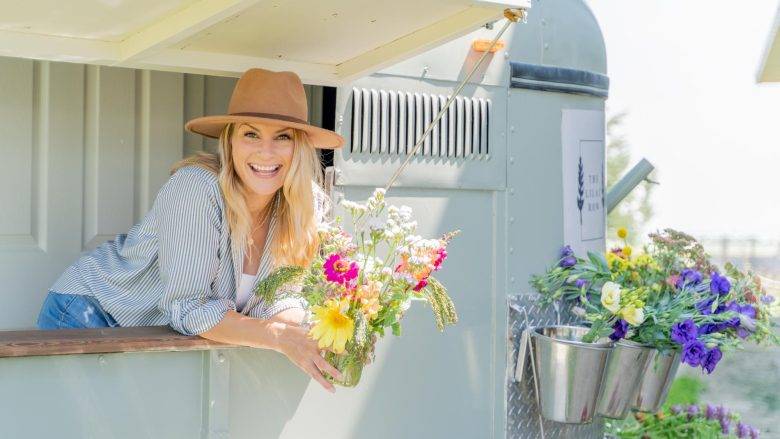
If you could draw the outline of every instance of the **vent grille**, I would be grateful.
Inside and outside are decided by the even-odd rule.
[[[381,155],[407,155],[422,136],[425,130],[448,100],[449,96],[424,93],[353,88],[351,139],[351,152]],[[478,158],[489,154],[490,99],[472,98],[458,96],[417,152],[417,156],[460,158]]]

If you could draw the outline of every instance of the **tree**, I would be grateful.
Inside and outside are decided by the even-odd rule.
[[[617,228],[625,227],[629,232],[628,241],[635,245],[642,242],[645,232],[645,227],[653,215],[653,208],[651,202],[651,197],[654,186],[646,181],[636,187],[607,217],[607,241],[615,241]],[[629,170],[631,162],[630,146],[621,130],[627,112],[623,111],[609,116],[606,126],[607,145],[606,149],[607,163],[607,191]],[[651,176],[655,175],[657,171],[654,171]]]

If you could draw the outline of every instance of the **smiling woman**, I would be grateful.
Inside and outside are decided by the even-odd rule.
[[[276,350],[286,355],[293,363],[333,392],[334,388],[321,374],[341,375],[324,360],[316,342],[307,337],[308,330],[301,325],[308,303],[294,293],[298,285],[280,292],[268,303],[250,291],[278,265],[309,266],[319,244],[317,230],[330,201],[321,189],[322,175],[317,148],[339,148],[344,138],[333,132],[308,124],[306,95],[299,77],[293,73],[253,69],[246,72],[237,83],[230,101],[229,115],[200,117],[186,123],[187,130],[219,139],[219,154],[199,154],[174,164],[170,178],[160,190],[149,213],[127,233],[97,247],[92,253],[82,256],[52,285],[37,322],[41,329],[91,327],[168,325],[184,335],[198,335],[218,342]]]

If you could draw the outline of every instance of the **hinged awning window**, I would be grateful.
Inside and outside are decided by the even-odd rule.
[[[489,1],[485,0],[396,0],[390,1],[336,0],[330,1],[280,0],[74,0],[65,2],[54,0],[36,0],[16,3],[4,10],[0,22],[0,55],[61,61],[196,73],[235,76],[252,67],[295,71],[308,84],[335,85],[373,72],[465,34],[489,22],[502,18],[502,11],[508,7],[530,6],[530,0]]]

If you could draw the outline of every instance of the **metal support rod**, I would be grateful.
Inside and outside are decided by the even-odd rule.
[[[640,162],[635,165],[632,169],[617,182],[607,194],[606,199],[606,203],[607,213],[610,213],[624,198],[629,195],[637,185],[646,180],[649,174],[654,170],[654,166],[650,162],[643,158]]]
[[[406,159],[389,180],[384,189],[387,191],[392,185],[411,160],[424,141],[442,117],[456,97],[480,66],[502,35],[511,24],[521,20],[525,21],[527,13],[525,9],[506,9],[503,14],[507,19],[507,21],[492,41],[489,47],[485,51],[471,70],[458,86],[432,122],[428,126],[424,133],[408,155]]]

